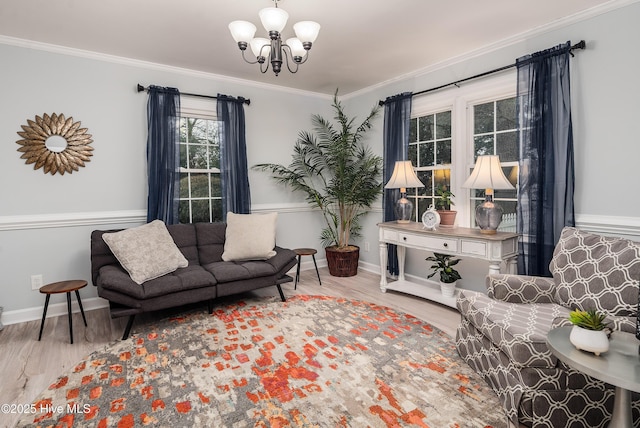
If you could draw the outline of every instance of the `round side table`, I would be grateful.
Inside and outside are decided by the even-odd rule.
[[[49,302],[50,298],[52,294],[66,293],[68,313],[70,339],[70,343],[73,344],[72,312],[71,307],[71,292],[75,292],[76,298],[84,321],[84,325],[87,326],[87,323],[78,289],[79,290],[87,285],[87,281],[83,280],[68,280],[47,284],[39,289],[40,293],[46,294],[45,304],[41,324],[38,340],[40,342],[42,334]]]
[[[294,289],[297,289],[297,283],[299,280],[300,274],[301,256],[307,256],[311,255],[312,256],[316,272],[320,285],[322,285],[315,257],[317,250],[310,248],[298,248],[293,250],[296,253],[298,261],[297,264],[297,268],[294,286]]]
[[[635,336],[629,333],[615,332],[611,335],[609,351],[598,356],[575,348],[570,342],[569,338],[572,327],[565,326],[552,329],[547,336],[547,342],[550,352],[571,367],[595,378],[615,386],[615,394],[614,407],[611,421],[609,425],[610,428],[633,427],[632,419],[630,391],[640,392],[640,359],[638,355],[638,344]]]

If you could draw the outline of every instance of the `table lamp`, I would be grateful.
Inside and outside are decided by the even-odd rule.
[[[392,176],[385,186],[385,189],[400,189],[401,196],[396,203],[395,207],[396,221],[399,223],[409,223],[410,221],[413,210],[413,203],[406,198],[406,188],[412,188],[425,187],[423,183],[419,180],[414,171],[411,161],[396,161],[395,164]]]
[[[485,201],[476,207],[475,214],[477,223],[482,234],[495,234],[498,227],[502,219],[503,209],[497,204],[493,200],[494,189],[514,189],[514,186],[507,179],[502,170],[498,155],[486,155],[484,156],[478,156],[474,169],[462,187],[476,189],[485,189]]]

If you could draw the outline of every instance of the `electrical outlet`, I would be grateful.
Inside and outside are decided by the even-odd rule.
[[[369,252],[370,250],[370,245],[368,241],[367,240],[364,244],[364,248],[365,252]]]
[[[35,275],[31,275],[31,282],[32,290],[39,290],[43,285],[43,276],[42,274],[39,274]]]

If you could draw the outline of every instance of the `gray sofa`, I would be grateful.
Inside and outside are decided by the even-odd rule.
[[[129,317],[122,340],[128,337],[136,314],[179,306],[192,303],[207,301],[211,313],[213,299],[270,286],[276,286],[282,301],[286,301],[280,285],[293,280],[287,273],[296,263],[296,255],[292,250],[275,247],[276,255],[266,260],[222,261],[222,255],[224,250],[226,223],[197,223],[193,224],[168,225],[167,229],[180,251],[188,261],[188,266],[140,284],[134,282],[102,238],[102,234],[118,230],[94,230],[91,235],[91,269],[93,285],[97,287],[99,296],[109,301],[112,318],[125,316]]]
[[[570,324],[567,318],[570,310],[577,308],[584,310],[595,309],[606,314],[612,329],[634,334],[637,313],[640,275],[640,244],[625,239],[606,237],[572,228],[564,228],[549,266],[554,278],[513,275],[489,275],[486,280],[487,294],[463,290],[456,301],[463,320],[457,329],[456,346],[461,357],[484,378],[497,394],[510,421],[533,427],[603,427],[608,424],[613,409],[614,393],[612,386],[583,374],[565,365],[550,352],[546,343],[547,333],[553,328]],[[632,393],[634,427],[640,426],[640,402],[638,394]],[[635,336],[628,334],[629,341],[636,342]]]

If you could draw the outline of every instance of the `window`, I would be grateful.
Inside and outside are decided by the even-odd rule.
[[[505,175],[517,189],[511,190],[495,190],[494,198],[504,209],[503,221],[498,230],[515,231],[517,195],[518,165],[518,137],[516,107],[516,73],[512,72],[423,96],[413,97],[408,156],[425,188],[408,190],[407,196],[414,204],[413,220],[420,221],[422,214],[431,204],[436,205],[437,197],[436,191],[439,186],[446,186],[455,196],[453,209],[459,212],[455,224],[464,227],[475,227],[475,207],[484,200],[484,190],[461,188],[473,169],[477,156],[492,154],[499,155]]]
[[[503,220],[499,228],[500,230],[511,231],[515,232],[518,174],[518,164],[519,152],[517,130],[516,103],[516,97],[512,97],[488,102],[473,106],[473,132],[472,136],[473,142],[474,164],[477,157],[483,155],[498,155],[505,175],[514,187],[514,190],[495,190],[494,201],[498,202],[504,211]],[[485,200],[484,189],[472,189],[471,194],[473,209]]]
[[[435,191],[440,185],[450,189],[452,154],[451,110],[447,110],[436,113],[423,115],[411,119],[408,156],[415,168],[418,178],[425,184],[425,188],[413,189],[408,189],[407,197],[411,199],[414,204],[414,212],[411,219],[419,222],[423,212],[428,209],[429,205],[435,205]]]
[[[219,123],[210,111],[185,108],[183,104],[180,122],[180,188],[179,219],[180,223],[208,222],[222,221],[222,199],[220,169],[220,154]]]

